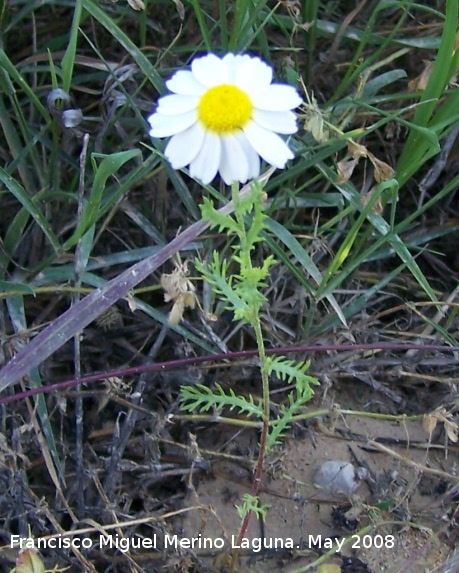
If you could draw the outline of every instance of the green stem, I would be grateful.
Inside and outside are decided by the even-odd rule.
[[[250,252],[248,252],[246,231],[244,217],[240,209],[240,200],[239,185],[237,182],[232,184],[231,188],[232,192],[232,199],[234,206],[234,213],[240,229],[239,235],[240,245],[240,253],[246,263],[250,268],[251,266]]]
[[[257,497],[260,489],[263,472],[264,461],[267,449],[267,442],[269,430],[270,406],[269,380],[267,359],[258,308],[256,314],[251,322],[251,325],[255,333],[260,364],[260,371],[262,383],[262,396],[263,412],[259,451],[256,469],[251,491],[251,496]],[[253,268],[249,249],[247,247],[246,234],[243,213],[238,209],[239,203],[239,192],[238,183],[232,185],[232,197],[235,208],[235,215],[239,223],[241,230],[240,238],[241,244],[241,258],[249,268]],[[248,511],[244,517],[239,532],[237,545],[240,546],[249,526],[252,511]],[[229,572],[234,573],[237,563],[239,552],[237,548],[232,554]]]
[[[264,461],[267,449],[267,443],[269,428],[270,406],[269,381],[267,364],[264,344],[260,320],[258,316],[256,322],[252,325],[255,331],[260,362],[260,368],[262,383],[263,416],[260,441],[259,452],[255,474],[251,490],[251,496],[257,497],[260,489],[263,472]],[[246,534],[252,513],[250,510],[244,517],[239,532],[237,546],[240,546],[242,541]],[[232,553],[229,573],[234,573],[236,569],[239,552],[236,548]]]

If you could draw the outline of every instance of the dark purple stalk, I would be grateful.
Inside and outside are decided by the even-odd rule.
[[[61,391],[79,384],[88,384],[111,377],[125,377],[149,371],[163,371],[183,368],[192,365],[208,362],[216,362],[228,360],[246,359],[258,355],[258,350],[242,351],[201,356],[143,365],[98,373],[77,379],[73,379],[32,389],[9,396],[0,397],[0,404],[12,402],[36,395],[56,391]],[[396,352],[402,352],[410,350],[451,353],[459,351],[459,347],[441,345],[406,343],[371,343],[367,344],[349,344],[307,345],[270,349],[265,350],[267,355],[275,354],[284,355],[295,353],[311,353],[335,351],[340,352],[356,351],[381,350]]]

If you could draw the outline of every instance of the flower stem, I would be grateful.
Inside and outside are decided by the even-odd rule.
[[[264,461],[267,448],[267,441],[269,429],[270,403],[268,365],[258,307],[257,308],[250,323],[255,333],[260,364],[260,370],[262,385],[262,399],[263,411],[260,441],[258,458],[251,490],[251,497],[257,497],[260,489],[263,472]],[[239,201],[239,193],[238,184],[232,184],[232,197],[235,208],[235,215],[240,225],[240,229],[245,229],[242,212],[238,209]],[[247,266],[252,267],[250,251],[247,247],[245,231],[240,237],[241,245],[241,257]],[[241,545],[242,540],[245,536],[248,528],[251,516],[253,512],[251,510],[246,513],[243,519],[239,532],[237,546]],[[236,548],[232,553],[229,573],[234,573],[238,559],[239,550]]]
[[[255,331],[260,362],[260,369],[262,384],[263,415],[258,458],[250,496],[257,497],[260,489],[267,443],[269,427],[270,404],[269,385],[269,381],[264,343],[262,333],[261,324],[258,316],[256,322],[252,325]],[[247,531],[252,513],[252,511],[248,511],[244,517],[239,531],[237,545],[239,547]],[[232,553],[229,573],[234,573],[236,569],[239,552],[237,548]]]

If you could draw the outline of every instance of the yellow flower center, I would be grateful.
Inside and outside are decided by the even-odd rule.
[[[198,117],[206,129],[220,135],[232,133],[244,127],[252,117],[253,105],[248,95],[236,86],[228,84],[223,84],[207,90],[201,98],[198,107]]]

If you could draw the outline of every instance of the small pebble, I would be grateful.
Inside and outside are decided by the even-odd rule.
[[[340,493],[346,495],[350,495],[356,491],[360,484],[360,481],[366,477],[366,472],[364,468],[355,468],[352,463],[340,461],[325,461],[314,476],[313,483],[318,487],[328,490],[333,493]]]

